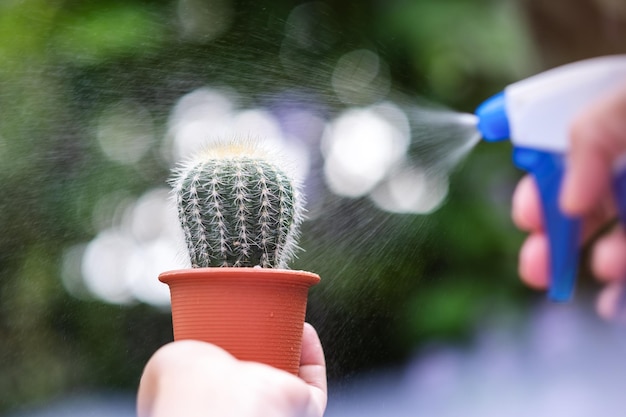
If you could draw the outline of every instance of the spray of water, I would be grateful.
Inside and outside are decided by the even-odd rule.
[[[445,109],[434,109],[423,105],[422,107],[414,106],[407,108],[406,113],[410,124],[411,138],[404,160],[391,171],[382,191],[386,194],[376,196],[380,206],[390,211],[420,214],[428,214],[441,206],[447,194],[449,177],[481,138],[476,129],[476,121],[474,116]]]

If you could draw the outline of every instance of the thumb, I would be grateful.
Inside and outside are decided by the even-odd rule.
[[[316,409],[316,415],[322,416],[327,404],[327,390],[326,367],[323,349],[318,335],[316,331],[309,323],[305,323],[303,331],[302,351],[299,372],[299,376],[310,388],[312,404]]]
[[[613,166],[617,159],[626,152],[626,83],[620,89],[594,103],[573,122],[571,133],[571,145],[568,157],[568,166],[565,176],[560,201],[563,211],[571,215],[581,216],[590,212],[609,194],[613,172]]]

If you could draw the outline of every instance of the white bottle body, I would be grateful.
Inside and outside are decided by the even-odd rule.
[[[510,129],[510,138],[515,146],[551,152],[564,153],[569,147],[569,134],[573,120],[583,109],[597,99],[626,84],[626,55],[617,55],[591,59],[562,66],[539,74],[510,85],[505,90],[505,100]]]

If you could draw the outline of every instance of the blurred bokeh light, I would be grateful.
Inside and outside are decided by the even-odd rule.
[[[408,129],[408,124],[402,110],[388,103],[384,103],[371,108],[347,110],[331,122],[323,139],[322,148],[325,159],[325,177],[332,191],[340,195],[351,197],[358,197],[367,194],[403,156],[409,144]],[[385,118],[386,113],[393,113],[396,118]]]

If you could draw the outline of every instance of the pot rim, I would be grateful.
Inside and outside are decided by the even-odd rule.
[[[320,279],[319,275],[308,271],[272,268],[248,267],[206,267],[204,268],[192,268],[172,270],[161,273],[158,278],[162,282],[167,283],[182,279],[194,279],[209,278],[235,280],[242,279],[249,280],[251,275],[258,275],[260,279],[283,281],[300,281],[312,285],[319,283]]]

